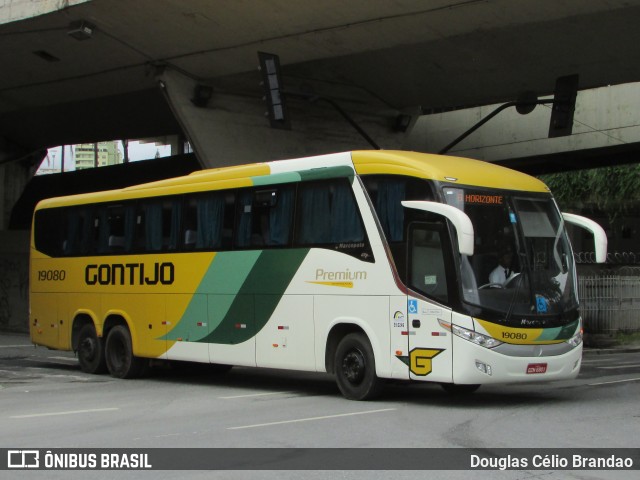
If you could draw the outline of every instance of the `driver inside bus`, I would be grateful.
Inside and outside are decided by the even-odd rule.
[[[514,275],[512,268],[513,254],[510,249],[503,249],[498,260],[499,264],[489,275],[489,280],[490,284],[503,285]]]

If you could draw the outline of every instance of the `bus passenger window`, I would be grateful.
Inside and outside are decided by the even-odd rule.
[[[108,252],[112,253],[123,252],[129,252],[132,250],[135,231],[135,213],[133,204],[125,205],[108,206],[101,212],[100,233],[100,252]]]
[[[251,246],[252,226],[252,206],[253,201],[252,192],[248,190],[242,190],[238,196],[238,217],[236,237],[235,243],[237,247],[245,248]]]
[[[169,251],[176,250],[179,245],[179,228],[181,220],[181,202],[177,199],[167,199],[150,202],[144,206],[144,233],[145,241],[144,243],[146,251]]]
[[[191,236],[195,238],[189,238],[189,235],[185,235],[185,244],[188,240],[195,241],[195,249],[216,249],[220,248],[222,241],[222,232],[224,220],[224,198],[222,194],[208,194],[203,196],[198,197],[196,203],[196,220],[195,231]]]
[[[68,243],[64,236],[66,230],[65,226],[68,209],[55,208],[53,209],[44,209],[36,212],[34,226],[34,236],[36,247],[38,250],[50,256],[57,256],[67,254],[66,250]]]
[[[345,180],[302,184],[299,189],[298,207],[297,242],[303,245],[316,245],[352,242],[362,242],[365,238],[365,232],[356,202],[350,184]]]
[[[99,218],[95,215],[91,206],[75,208],[68,211],[69,216],[67,226],[67,237],[64,244],[64,251],[65,255],[84,255],[93,253],[99,225]]]
[[[406,198],[405,189],[405,182],[403,178],[396,180],[389,180],[379,183],[375,207],[384,231],[387,236],[389,242],[402,241],[404,228],[404,208],[401,203]]]
[[[290,244],[294,202],[294,185],[284,185],[277,188],[254,190],[244,190],[239,193],[238,217],[236,237],[236,246],[242,248],[253,247],[262,248],[260,247],[286,246]]]
[[[393,251],[394,245],[400,242],[404,243],[405,225],[408,220],[405,217],[405,210],[400,203],[405,200],[433,200],[435,196],[433,190],[433,185],[426,180],[397,175],[366,175],[361,178],[374,207],[385,235]],[[394,255],[397,267],[403,264],[399,260],[405,256],[398,256]]]
[[[290,243],[291,230],[292,226],[294,198],[294,190],[293,186],[287,186],[278,189],[275,193],[275,204],[269,205],[268,210],[268,234],[266,238],[267,245],[276,246],[284,246]]]
[[[329,237],[331,221],[331,216],[330,193],[326,185],[320,184],[309,184],[300,186],[299,207],[300,217],[299,215],[297,238],[298,242],[304,245],[311,244],[324,244],[329,243]]]

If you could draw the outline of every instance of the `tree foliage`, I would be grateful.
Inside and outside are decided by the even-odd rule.
[[[634,164],[566,172],[539,176],[541,180],[548,185],[562,210],[587,211],[604,211],[612,222],[621,215],[628,214],[633,209],[637,209],[640,204],[640,164]]]

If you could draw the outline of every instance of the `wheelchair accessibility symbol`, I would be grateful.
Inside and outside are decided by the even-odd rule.
[[[408,313],[411,314],[418,314],[418,301],[416,300],[409,300],[408,303]]]

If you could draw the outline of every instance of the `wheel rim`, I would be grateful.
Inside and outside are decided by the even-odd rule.
[[[360,350],[350,350],[344,357],[342,363],[342,372],[345,379],[352,384],[357,384],[361,383],[365,375],[366,368],[366,364],[364,356]]]
[[[96,344],[95,340],[89,337],[86,337],[81,341],[79,350],[81,358],[89,362],[96,358],[97,353]]]

